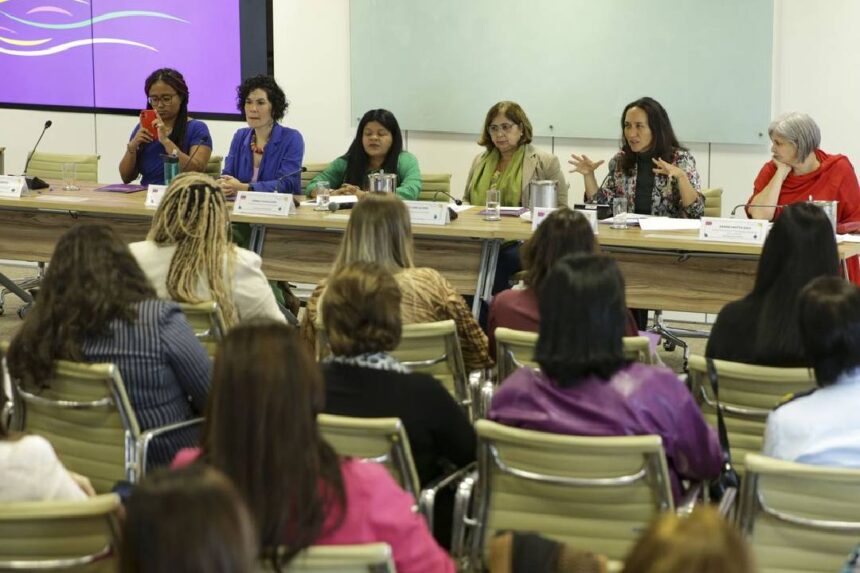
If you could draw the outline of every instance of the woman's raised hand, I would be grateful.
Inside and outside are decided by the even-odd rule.
[[[593,174],[595,170],[601,166],[604,162],[604,160],[594,161],[589,158],[585,155],[578,155],[571,153],[571,159],[567,162],[575,168],[569,172],[576,172],[585,175]]]

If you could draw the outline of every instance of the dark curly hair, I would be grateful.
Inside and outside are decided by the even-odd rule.
[[[169,86],[176,91],[181,100],[180,109],[174,124],[173,130],[169,137],[172,142],[186,154],[190,151],[184,145],[184,141],[187,129],[188,115],[188,107],[190,92],[182,74],[176,70],[171,68],[162,68],[154,71],[145,79],[145,91],[147,98],[147,109],[151,109],[152,107],[148,100],[150,88],[157,82],[161,81]]]
[[[158,297],[125,243],[112,228],[104,224],[81,224],[70,229],[59,239],[41,285],[36,302],[10,346],[7,357],[10,374],[26,386],[33,388],[45,388],[54,371],[54,360],[84,361],[81,345],[87,338],[105,334],[114,318],[133,322],[138,314],[133,304]]]
[[[272,117],[275,122],[281,121],[290,105],[282,89],[271,76],[263,75],[258,75],[246,79],[237,88],[237,109],[241,112],[244,119],[245,115],[244,108],[245,101],[250,93],[257,89],[261,89],[265,91],[268,99],[272,106]]]

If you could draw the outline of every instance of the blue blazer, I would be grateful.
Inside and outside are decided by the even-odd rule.
[[[257,181],[249,187],[253,191],[301,194],[301,169],[304,152],[304,143],[301,134],[296,130],[275,123],[269,140],[263,154]],[[228,156],[226,158],[223,173],[234,177],[244,183],[250,182],[253,175],[253,159],[250,145],[253,128],[244,128],[237,131],[232,140]],[[291,177],[283,177],[291,173]]]

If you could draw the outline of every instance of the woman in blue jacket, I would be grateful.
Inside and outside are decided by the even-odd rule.
[[[304,151],[303,138],[297,130],[282,126],[278,123],[284,116],[289,104],[283,91],[271,76],[259,75],[245,80],[237,89],[237,106],[250,127],[238,129],[232,140],[221,180],[221,185],[227,197],[243,190],[300,194],[302,189],[300,173]]]

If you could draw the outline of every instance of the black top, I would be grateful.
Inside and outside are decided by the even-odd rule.
[[[759,336],[780,336],[779,332],[758,332],[761,304],[749,296],[728,304],[721,310],[711,330],[705,353],[707,357],[749,364],[785,367],[809,367],[801,349],[781,355],[759,355],[755,344]]]
[[[635,199],[634,212],[637,214],[645,214],[650,215],[652,212],[652,200],[655,178],[653,170],[654,166],[652,160],[653,155],[646,153],[641,153],[637,155],[637,165]]]
[[[325,413],[357,417],[399,417],[403,423],[410,442],[414,460],[422,487],[452,468],[464,466],[476,460],[476,435],[465,413],[439,381],[429,375],[417,373],[402,373],[341,364],[326,364],[323,368],[326,385],[326,398]]]

